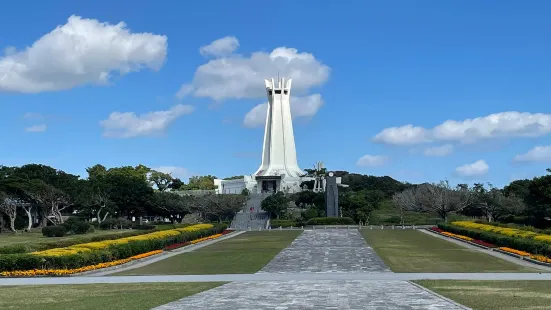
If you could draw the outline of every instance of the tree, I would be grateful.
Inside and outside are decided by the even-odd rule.
[[[110,198],[110,189],[106,179],[106,175],[100,175],[95,177],[89,176],[88,180],[81,180],[80,186],[81,188],[81,192],[79,196],[80,208],[80,212],[86,212],[91,217],[95,217],[98,223],[104,222],[108,215],[114,213],[113,203]]]
[[[450,213],[459,212],[470,204],[471,200],[471,194],[467,187],[459,186],[455,189],[452,189],[447,181],[441,181],[440,183],[434,184],[425,183],[417,186],[406,189],[404,194],[392,201],[400,204],[406,210],[437,213],[446,222]]]
[[[63,219],[61,211],[71,206],[71,200],[64,192],[53,186],[39,179],[33,179],[28,184],[25,190],[29,197],[41,206],[42,213],[41,215],[55,224],[59,224],[63,223]],[[53,220],[49,218],[53,216]]]
[[[261,203],[261,207],[264,211],[269,213],[271,219],[274,215],[278,219],[286,213],[290,199],[282,192],[277,192],[265,198]]]
[[[145,179],[140,176],[131,173],[129,174],[116,172],[111,174],[111,169],[105,177],[106,184],[107,182],[109,199],[116,205],[118,215],[125,215],[129,217],[134,216],[140,216],[144,214],[151,201],[153,193],[154,192]]]
[[[340,203],[343,215],[353,218],[357,222],[369,223],[372,212],[380,207],[380,204],[384,198],[384,193],[379,190],[363,190],[355,192],[347,192],[341,196],[343,198],[338,202]]]
[[[153,210],[156,214],[163,215],[169,218],[172,223],[176,221],[181,221],[186,215],[190,213],[190,205],[186,202],[187,196],[181,196],[175,193],[169,192],[154,192],[152,200],[152,206]]]
[[[475,183],[472,190],[473,192],[473,199],[472,203],[475,207],[479,208],[486,217],[489,223],[490,222],[494,221],[505,215],[512,214],[516,214],[523,209],[523,202],[514,195],[509,196],[505,196],[501,190],[488,183],[489,189],[486,189],[483,184]]]
[[[11,197],[6,194],[2,192],[0,192],[0,212],[8,216],[10,221],[10,229],[12,232],[16,232],[15,225],[15,221],[17,213],[18,201],[13,197]]]
[[[231,220],[235,215],[239,211],[243,209],[245,203],[248,198],[240,194],[211,194],[202,197],[204,201],[204,215],[208,218],[212,218],[217,220],[221,222],[224,220]]]
[[[530,193],[530,189],[529,188],[532,181],[527,179],[523,179],[525,180],[517,180],[513,181],[508,185],[503,188],[503,193],[507,196],[514,195],[519,198],[520,198],[525,201],[527,197],[528,197]]]
[[[529,186],[529,193],[526,198],[527,206],[527,213],[535,219],[534,225],[541,227],[546,227],[550,225],[551,211],[551,175],[544,175],[546,176],[537,177],[532,180]]]
[[[184,182],[183,182],[178,178],[173,178],[172,182],[169,184],[168,188],[174,190],[180,190],[181,187],[184,186]]]
[[[214,184],[214,182],[215,176],[208,175],[206,176],[192,176],[189,180],[188,184],[183,186],[182,189],[185,190],[213,190],[217,188]]]
[[[173,181],[174,180],[170,174],[152,170],[149,176],[149,182],[153,185],[155,185],[160,192],[164,192],[165,190],[169,189]]]
[[[421,208],[417,204],[415,193],[415,188],[410,188],[401,192],[395,193],[392,197],[392,203],[400,218],[400,225],[404,225],[404,219],[405,211],[412,210],[418,210]]]

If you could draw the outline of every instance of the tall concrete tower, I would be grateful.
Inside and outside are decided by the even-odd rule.
[[[268,100],[268,105],[263,146],[261,165],[255,174],[257,178],[273,176],[281,176],[284,178],[299,178],[305,174],[299,167],[297,161],[296,150],[290,106],[290,96],[292,80],[279,79],[277,81],[272,80],[265,80],[265,84]]]

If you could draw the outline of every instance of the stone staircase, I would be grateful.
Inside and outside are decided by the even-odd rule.
[[[243,210],[237,213],[234,218],[230,226],[231,229],[242,230],[251,230],[266,229],[269,224],[269,215],[261,209],[261,203],[264,199],[270,195],[269,193],[263,193],[261,194],[250,194],[249,198],[246,205]]]

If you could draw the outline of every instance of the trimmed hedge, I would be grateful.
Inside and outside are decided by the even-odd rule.
[[[532,254],[539,254],[549,256],[551,256],[551,245],[548,243],[528,238],[522,238],[507,236],[491,232],[468,228],[461,227],[449,224],[438,224],[438,227],[442,230],[484,241],[502,247],[509,247],[514,249],[528,252]]]
[[[185,242],[220,233],[221,233],[228,227],[225,225],[215,225],[214,227],[197,231],[185,232],[177,236],[173,236],[165,239],[143,240],[133,241],[123,244],[112,245],[106,249],[102,250],[80,253],[72,255],[52,256],[41,256],[28,253],[10,254],[0,255],[0,271],[30,270],[35,269],[72,269],[126,258],[151,251],[160,250],[167,246],[177,243]]]
[[[299,227],[304,225],[299,225],[304,223],[299,223],[295,221],[291,220],[272,220],[271,219],[270,224],[272,228],[276,228],[283,227],[281,228],[295,227]]]
[[[43,236],[48,237],[62,237],[66,235],[67,234],[67,230],[65,226],[64,226],[58,225],[60,226],[47,226],[42,228],[42,232]]]
[[[317,217],[319,218],[314,218],[310,219],[307,223],[309,225],[354,225],[355,223],[353,219],[348,217]]]

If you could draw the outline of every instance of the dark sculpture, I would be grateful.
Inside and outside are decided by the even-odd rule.
[[[326,217],[338,217],[339,215],[338,191],[337,178],[332,171],[325,177],[326,184],[325,189]]]

